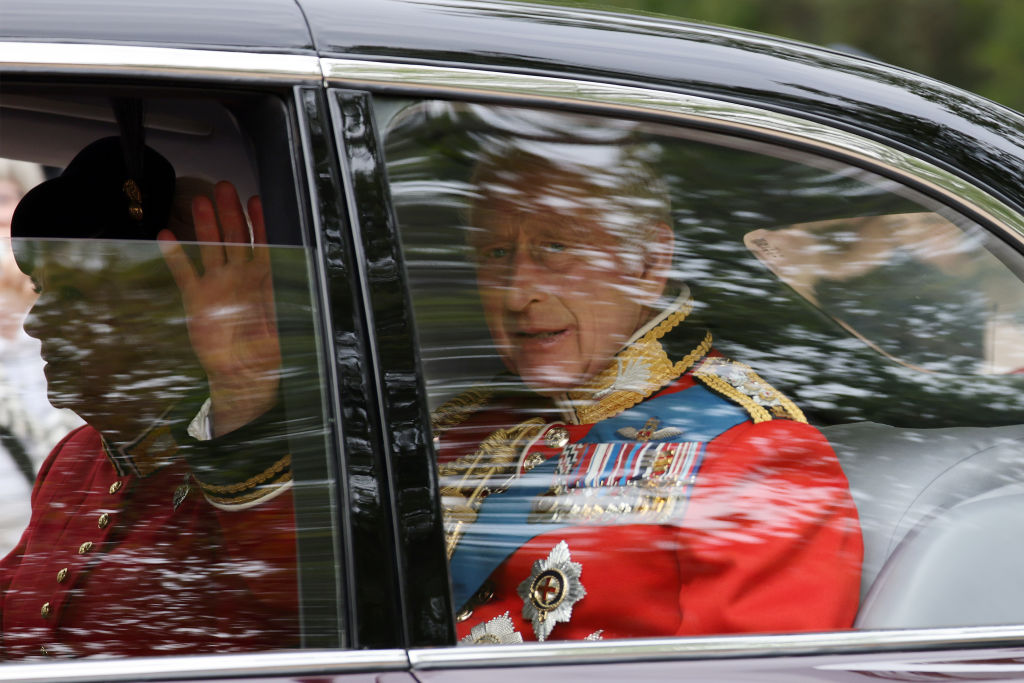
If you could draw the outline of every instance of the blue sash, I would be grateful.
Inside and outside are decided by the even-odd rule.
[[[464,605],[491,573],[514,552],[536,536],[556,529],[579,524],[571,521],[563,523],[530,523],[529,519],[536,498],[550,490],[554,484],[558,458],[553,456],[513,482],[508,490],[485,497],[475,521],[465,530],[450,561],[453,603],[457,609]],[[606,443],[638,443],[618,433],[619,429],[626,427],[640,428],[651,418],[658,419],[659,425],[683,430],[681,434],[652,441],[657,442],[709,442],[732,427],[750,419],[744,409],[698,384],[683,391],[646,401],[612,418],[596,423],[579,444]]]

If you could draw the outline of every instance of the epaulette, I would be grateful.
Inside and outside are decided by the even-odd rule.
[[[705,358],[693,372],[693,376],[710,389],[738,404],[746,410],[754,423],[766,422],[776,418],[782,418],[804,423],[808,422],[801,410],[787,397],[764,380],[745,364],[718,356]]]
[[[485,387],[474,387],[445,402],[431,413],[432,431],[434,438],[438,437],[447,429],[463,422],[487,403],[494,394],[494,389]]]

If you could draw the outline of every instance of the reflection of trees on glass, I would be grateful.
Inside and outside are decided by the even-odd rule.
[[[322,489],[321,388],[312,328],[306,254],[301,248],[257,246],[251,259],[273,265],[276,310],[282,359],[270,372],[282,381],[278,404],[239,430],[210,439],[204,404],[211,394],[207,374],[196,359],[179,290],[155,241],[18,239],[14,247],[21,266],[31,273],[40,296],[26,320],[26,330],[41,342],[52,403],[74,409],[89,425],[72,433],[46,462],[33,498],[33,518],[17,552],[4,559],[4,576],[19,589],[5,591],[5,656],[12,659],[39,653],[37,620],[74,625],[69,635],[47,636],[46,652],[52,656],[158,654],[298,646],[295,528],[290,458],[298,462],[297,471],[319,470],[306,489]],[[225,481],[236,468],[269,461],[266,476],[252,477],[244,487]],[[241,324],[254,313],[226,304],[216,311],[219,325]],[[57,605],[55,586],[71,591],[72,599]],[[194,257],[200,247],[190,243],[183,248]],[[329,539],[319,541],[321,551],[329,547]],[[96,620],[78,627],[76,619]]]
[[[26,331],[42,343],[51,402],[60,407],[71,407],[80,411],[92,409],[112,415],[126,412],[135,416],[133,420],[151,420],[182,397],[182,391],[200,382],[203,374],[191,350],[180,299],[155,243],[141,242],[116,248],[100,243],[53,240],[21,245],[18,252],[34,263],[40,296],[26,320]]]
[[[987,251],[993,246],[978,237],[980,231],[957,218],[961,263],[953,268],[936,256],[920,258],[921,245],[935,242],[934,234],[915,243],[891,244],[900,231],[884,222],[871,224],[887,247],[887,267],[817,281],[814,300],[801,297],[744,244],[744,237],[789,226],[876,216],[898,216],[936,209],[897,184],[855,168],[747,142],[653,126],[631,133],[647,148],[648,159],[670,189],[676,241],[675,275],[692,287],[700,320],[713,330],[725,353],[752,364],[821,424],[866,420],[898,425],[928,426],[1017,422],[1024,404],[1019,375],[987,376],[978,373],[1007,373],[1019,368],[1019,280]],[[509,119],[500,108],[430,102],[407,106],[385,125],[389,175],[403,236],[432,400],[440,401],[502,370],[482,321],[464,232],[469,224],[465,211],[475,193],[470,174],[482,146],[495,144],[497,124],[506,129]],[[543,115],[518,117],[518,135],[527,141],[545,135]],[[586,135],[614,140],[625,124],[596,120]],[[833,245],[857,236],[833,229]],[[1014,292],[992,282],[1014,282]]]

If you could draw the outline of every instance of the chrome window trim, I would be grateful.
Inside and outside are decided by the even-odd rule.
[[[93,681],[134,682],[158,680],[192,680],[202,678],[257,676],[297,677],[335,675],[364,672],[406,671],[410,668],[407,653],[401,650],[342,651],[306,650],[294,650],[285,652],[242,654],[154,657],[96,660],[48,661],[0,665],[0,682],[10,681],[29,682],[35,681],[88,683]]]
[[[813,121],[745,105],[654,89],[571,79],[464,68],[443,67],[352,59],[325,58],[320,61],[327,86],[372,89],[385,94],[477,98],[515,98],[517,104],[593,105],[628,116],[657,114],[685,124],[711,125],[720,130],[770,137],[779,142],[789,142],[854,161],[910,181],[953,207],[958,207],[991,224],[1024,249],[1024,216],[995,197],[956,175],[924,160],[871,139]]]
[[[844,631],[838,632],[667,638],[588,642],[547,643],[419,649],[408,651],[413,670],[485,668],[579,664],[607,664],[633,662],[675,661],[737,658],[874,653],[886,651],[921,651],[941,649],[965,649],[975,647],[1021,647],[1024,643],[1024,628],[1016,626],[877,631]]]
[[[0,41],[0,70],[20,73],[75,74],[196,78],[267,83],[319,83],[323,80],[319,60],[315,55],[282,54],[116,45]]]

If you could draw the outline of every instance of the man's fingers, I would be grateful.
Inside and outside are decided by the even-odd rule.
[[[233,184],[227,181],[221,181],[216,184],[214,191],[218,214],[223,232],[223,242],[230,243],[249,244],[249,232],[246,220],[238,194]]]
[[[204,271],[208,271],[223,264],[225,257],[213,204],[209,198],[202,196],[198,196],[193,199],[192,206],[193,219],[196,238],[200,245],[200,255]]]
[[[265,224],[261,200],[257,194],[248,200],[247,206],[252,224],[253,232],[253,244],[267,244]]]
[[[261,201],[258,196],[254,196],[249,199],[247,206],[252,225],[253,237],[253,259],[263,264],[269,264],[269,248],[264,245],[268,244],[265,221]]]
[[[179,289],[183,292],[190,288],[197,276],[190,260],[170,230],[164,229],[158,233],[157,238],[159,247],[171,273]]]
[[[236,261],[247,260],[251,254],[248,224],[241,203],[234,185],[226,181],[220,181],[215,187],[214,194],[217,205],[217,212],[222,232],[222,240],[225,244],[225,251],[228,261]]]

